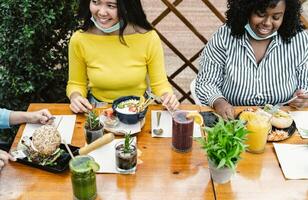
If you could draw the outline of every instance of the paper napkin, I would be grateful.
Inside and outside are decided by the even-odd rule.
[[[172,117],[168,111],[154,110],[152,111],[151,112],[151,131],[152,137],[172,137]],[[163,129],[163,134],[161,135],[156,135],[153,133],[153,129],[157,128],[157,119],[156,114],[157,112],[161,112],[160,127],[161,128]],[[193,137],[201,137],[201,132],[200,127],[198,124],[194,123],[194,126]],[[193,112],[198,112],[196,111],[189,110],[188,112],[192,111]]]
[[[109,143],[89,153],[89,155],[93,157],[96,162],[100,165],[100,169],[95,173],[121,173],[116,170],[115,150],[115,146],[118,142],[123,141],[125,140],[123,139],[115,139]],[[136,141],[136,137],[134,137],[135,143]]]
[[[308,161],[307,157],[308,153],[308,145],[300,144],[287,144],[273,143],[274,145],[275,150],[284,175],[287,179],[308,179]]]
[[[69,145],[71,142],[73,134],[76,119],[76,115],[54,115],[55,118],[54,123],[58,128],[57,129],[61,135],[61,139],[62,137]],[[42,124],[33,124],[27,123],[23,132],[22,137],[26,136],[31,137],[33,134],[35,130],[42,126]]]
[[[294,120],[299,133],[300,134],[302,138],[308,138],[308,122],[307,124],[308,116],[308,111],[293,111],[295,112],[290,112],[291,115]]]

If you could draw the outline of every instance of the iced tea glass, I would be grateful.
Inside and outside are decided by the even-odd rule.
[[[193,135],[194,123],[193,119],[190,119],[186,117],[188,113],[187,111],[175,111],[173,115],[172,124],[172,146],[175,151],[180,152],[187,152],[191,150],[192,146]]]

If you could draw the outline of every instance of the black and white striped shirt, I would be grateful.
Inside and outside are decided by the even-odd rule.
[[[230,28],[225,25],[220,27],[205,47],[201,55],[199,63],[200,66],[196,81],[196,94],[201,103],[212,107],[214,102],[218,98],[223,97],[234,106],[239,105],[255,105],[274,104],[285,101],[291,98],[297,89],[303,89],[308,90],[308,34],[305,30],[299,33],[291,39],[291,43],[284,43],[279,35],[273,37],[262,60],[257,64],[247,33],[238,39],[232,36]]]

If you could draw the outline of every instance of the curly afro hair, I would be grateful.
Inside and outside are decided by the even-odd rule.
[[[284,42],[288,43],[292,37],[296,35],[299,32],[303,30],[303,27],[300,20],[301,4],[300,0],[228,0],[227,6],[228,10],[226,12],[226,18],[227,18],[226,22],[227,26],[231,28],[231,33],[233,36],[238,38],[242,36],[245,32],[244,26],[248,23],[248,20],[253,12],[259,11],[261,12],[265,12],[267,8],[273,8],[277,5],[279,1],[285,1],[286,5],[286,8],[283,21],[281,25],[278,30],[279,35],[281,36]]]

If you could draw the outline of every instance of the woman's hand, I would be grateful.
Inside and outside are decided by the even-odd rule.
[[[2,170],[4,166],[8,163],[9,160],[14,161],[16,161],[16,159],[8,153],[2,150],[0,150],[0,171]]]
[[[217,99],[216,99],[213,105],[214,108],[216,113],[220,115],[223,119],[234,119],[234,107],[230,104],[223,98],[219,98]]]
[[[298,90],[294,93],[293,97],[298,96],[298,98],[294,100],[290,103],[288,104],[292,107],[297,108],[303,108],[308,107],[308,93],[305,94],[305,90],[300,89],[302,90]]]
[[[176,110],[179,106],[180,104],[177,99],[175,95],[171,93],[165,93],[161,96],[162,104],[162,105],[166,107],[167,109],[172,111]]]
[[[52,117],[51,113],[46,109],[42,109],[42,110],[31,112],[15,111],[11,112],[10,117],[10,125],[13,125],[25,123],[39,123],[44,124],[51,123],[54,121],[50,120]]]
[[[78,113],[89,112],[87,111],[92,110],[92,106],[86,98],[82,97],[80,93],[75,92],[71,94],[70,99],[70,108],[74,113]]]
[[[35,123],[48,124],[52,122],[54,120],[49,120],[52,118],[52,114],[46,109],[42,109],[42,110],[31,112],[27,112],[26,115],[27,115],[26,118],[27,118],[26,122],[31,123]]]

